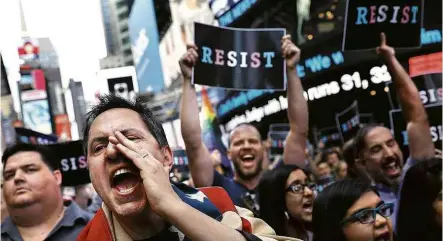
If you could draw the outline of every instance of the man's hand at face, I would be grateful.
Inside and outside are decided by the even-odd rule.
[[[154,212],[163,217],[168,210],[168,208],[182,202],[181,200],[172,188],[167,170],[169,170],[168,166],[165,166],[152,155],[148,150],[144,149],[134,142],[126,138],[121,132],[117,131],[114,136],[109,136],[109,141],[116,146],[117,149],[124,155],[133,162],[140,171],[140,175],[143,181],[143,184],[148,201],[151,208]]]

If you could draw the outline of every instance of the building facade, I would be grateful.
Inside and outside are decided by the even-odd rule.
[[[134,0],[101,0],[101,6],[103,22],[105,34],[105,38],[108,56],[102,61],[100,63],[102,69],[114,67],[130,66],[133,65],[133,59],[129,34],[128,20],[133,1]]]

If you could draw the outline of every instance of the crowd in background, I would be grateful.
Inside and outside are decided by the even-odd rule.
[[[250,124],[240,124],[230,134],[227,155],[232,162],[234,172],[233,178],[221,163],[220,150],[209,150],[202,139],[196,91],[191,83],[191,71],[198,58],[197,46],[190,45],[180,62],[184,80],[180,117],[182,135],[186,146],[190,175],[181,173],[170,164],[171,152],[162,129],[150,112],[133,103],[114,97],[103,97],[101,103],[88,114],[84,140],[92,183],[61,192],[61,172],[50,163],[50,153],[46,153],[43,147],[23,144],[8,148],[3,155],[2,218],[2,240],[59,240],[92,240],[91,237],[129,237],[133,240],[146,240],[175,226],[180,232],[178,236],[198,240],[303,240],[307,241],[354,240],[442,240],[441,152],[434,148],[425,111],[415,85],[395,57],[394,49],[387,45],[385,37],[381,33],[381,42],[377,52],[390,71],[401,102],[408,129],[410,157],[404,157],[390,130],[378,124],[364,125],[354,138],[342,146],[326,148],[323,143],[317,143],[315,150],[309,150],[306,144],[308,129],[308,110],[301,83],[294,69],[300,58],[300,51],[286,35],[282,40],[282,52],[287,64],[288,90],[287,88],[289,129],[283,154],[275,159],[269,159],[269,145],[262,137],[256,127]],[[220,212],[225,214],[227,210],[238,213],[241,226],[236,226],[223,219],[214,219],[226,225],[219,225],[211,219],[212,207],[203,201],[196,205],[200,191],[190,191],[189,187],[215,187],[222,187],[225,191],[213,197],[211,191],[202,191]],[[119,197],[135,188],[138,181],[144,190],[132,195],[144,195],[138,202],[132,197]],[[236,208],[223,210],[220,200],[225,200],[225,196]],[[263,221],[271,231],[258,230],[253,225]],[[107,164],[116,178],[108,185]],[[243,211],[248,212],[248,219],[252,228],[245,228]],[[107,227],[112,232],[100,231],[98,227]],[[147,212],[143,219],[136,215]],[[28,160],[41,160],[41,163],[33,163]],[[130,199],[134,206],[124,203]],[[149,204],[152,211],[143,209]],[[152,213],[159,215],[151,219]],[[160,236],[165,240],[176,240]],[[188,204],[185,209],[181,202]]]

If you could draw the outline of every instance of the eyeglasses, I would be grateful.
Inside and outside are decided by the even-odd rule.
[[[369,224],[374,222],[376,218],[377,213],[386,218],[390,217],[392,214],[394,210],[394,204],[392,203],[385,203],[376,208],[372,209],[367,209],[360,211],[345,219],[341,222],[342,226],[350,222],[354,222],[358,221],[363,224]]]
[[[304,191],[305,187],[308,187],[311,191],[315,191],[317,189],[317,185],[314,183],[309,183],[305,184],[297,183],[298,184],[293,184],[286,188],[286,192],[292,192],[296,194],[302,194]]]

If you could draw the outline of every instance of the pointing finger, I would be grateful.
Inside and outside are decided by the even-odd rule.
[[[387,45],[386,44],[386,37],[384,32],[383,32],[381,33],[380,34],[381,46]]]

